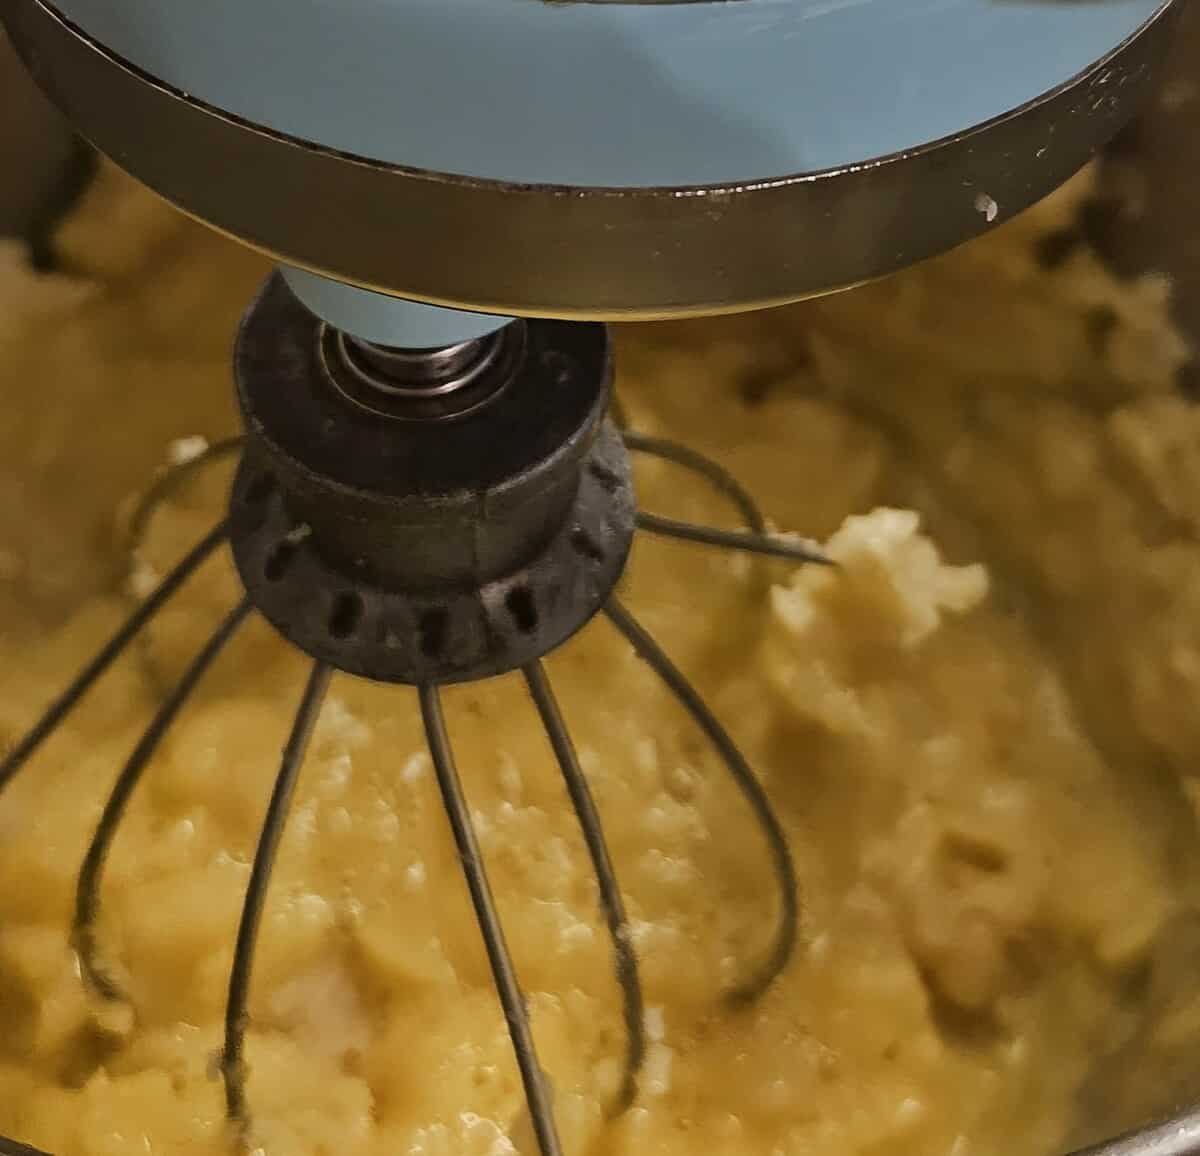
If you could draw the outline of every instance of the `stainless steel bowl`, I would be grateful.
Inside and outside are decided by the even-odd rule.
[[[0,216],[0,235],[28,234],[40,217],[67,169],[72,151],[72,133],[65,121],[28,79],[5,36],[0,32],[0,134]]]
[[[1152,106],[1109,150],[1102,172],[1102,196],[1090,218],[1091,239],[1119,265],[1130,270],[1161,269],[1169,273],[1176,282],[1176,305],[1180,322],[1200,346],[1200,182],[1195,178],[1200,171],[1200,7],[1194,4],[1183,14],[1168,73]],[[0,233],[26,235],[39,244],[78,184],[78,149],[64,124],[33,91],[6,45],[0,45]],[[1175,1156],[1200,1152],[1200,1117],[1190,1116],[1104,1149],[1105,1156]],[[1200,400],[1200,364],[1199,360],[1182,375],[1180,385]],[[1179,1089],[1182,1095],[1200,1089]]]
[[[1178,30],[1169,71],[1151,108],[1110,147],[1106,162],[1104,183],[1113,198],[1111,254],[1121,265],[1132,270],[1155,269],[1167,271],[1175,282],[1177,314],[1186,331],[1200,344],[1200,181],[1196,178],[1200,171],[1200,6],[1188,5]],[[1200,398],[1200,381],[1195,384]]]

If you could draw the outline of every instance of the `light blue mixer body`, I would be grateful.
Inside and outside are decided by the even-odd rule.
[[[56,8],[86,34],[133,65],[178,90],[254,124],[363,158],[484,180],[588,188],[690,187],[744,183],[852,166],[946,137],[1009,113],[1070,80],[1132,36],[1161,8],[1161,0],[720,0],[674,3],[548,3],[543,0],[57,0]],[[428,345],[493,327],[501,320],[400,303],[298,272],[289,274],[294,288],[310,306],[368,339]]]

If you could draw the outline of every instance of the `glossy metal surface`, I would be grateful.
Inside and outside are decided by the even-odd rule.
[[[1200,4],[1187,5],[1172,45],[1170,62],[1152,105],[1113,143],[1101,172],[1101,196],[1113,209],[1107,214],[1114,224],[1104,248],[1123,271],[1133,273],[1153,269],[1170,274],[1177,320],[1200,349],[1200,182],[1195,178],[1200,171]],[[1200,366],[1190,371],[1189,392],[1200,397]]]
[[[1200,1152],[1200,1110],[1191,1110],[1164,1122],[1079,1151],[1072,1156],[1198,1156]]]
[[[60,185],[71,154],[72,144],[70,127],[29,80],[0,27],[0,236],[26,236],[35,228]]]
[[[1162,0],[746,0],[667,4],[554,4],[532,0],[43,0],[95,42],[176,90],[259,126],[375,161],[484,180],[589,187],[682,187],[757,181],[851,165],[957,134],[1035,100],[1103,59],[1151,19]]]
[[[157,82],[83,36],[40,0],[8,0],[3,16],[36,77],[90,138],[147,183],[194,214],[287,261],[361,286],[440,305],[497,313],[575,318],[657,317],[716,312],[783,302],[880,276],[974,236],[1026,206],[1072,174],[1137,108],[1165,53],[1177,4],[1135,11],[1124,0],[985,4],[987,11],[1075,13],[1089,30],[1098,8],[1128,21],[1130,36],[1082,74],[1056,73],[1061,87],[982,127],[871,161],[870,145],[903,136],[855,137],[872,118],[860,103],[825,104],[820,122],[835,125],[801,160],[835,158],[834,138],[843,141],[854,162],[765,180],[781,170],[765,156],[752,163],[744,154],[736,183],[699,187],[584,187],[472,179],[354,157],[248,124]],[[957,42],[943,42],[942,70],[957,78],[947,123],[973,123],[980,84],[961,74],[956,50],[975,42],[965,31]],[[789,0],[740,0],[737,4],[634,6],[657,16],[685,11],[777,13]],[[707,153],[731,162],[733,138],[716,114],[692,126]],[[869,71],[862,82],[923,119],[931,106],[906,102],[903,91],[871,85]],[[582,121],[578,135],[600,156],[605,135]],[[625,136],[629,154],[647,155],[632,121]],[[555,152],[533,123],[524,125],[542,155]],[[944,6],[948,29],[975,3]],[[497,0],[495,12],[511,12],[537,0]],[[571,11],[614,12],[624,5],[571,5]],[[1008,71],[1028,77],[1019,52],[1007,58]],[[912,49],[906,38],[892,39],[887,56]],[[431,90],[418,112],[428,116],[441,96]],[[1036,47],[1038,24],[1027,26],[1029,53]],[[893,0],[897,12],[911,12],[910,0]],[[1073,41],[1067,23],[1058,41]]]

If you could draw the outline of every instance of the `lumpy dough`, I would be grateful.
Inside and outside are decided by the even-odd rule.
[[[785,974],[757,1005],[736,1012],[722,999],[768,952],[778,910],[768,855],[740,797],[695,727],[607,624],[599,620],[547,664],[606,824],[644,973],[649,1049],[635,1107],[611,1123],[605,1113],[620,1077],[623,1022],[594,883],[556,767],[519,682],[509,678],[446,693],[453,740],[571,1155],[1038,1156],[1140,1121],[1200,1087],[1200,884],[1194,771],[1200,761],[1200,414],[1173,384],[1187,351],[1169,324],[1162,280],[1116,281],[1084,246],[1050,270],[1037,257],[1089,195],[1087,177],[981,242],[877,286],[762,316],[622,329],[620,395],[639,429],[682,439],[719,457],[758,497],[778,527],[824,540],[837,568],[797,568],[651,539],[638,541],[624,596],[729,725],[779,809],[794,848],[803,899],[803,942]],[[67,936],[79,861],[114,777],[167,686],[237,596],[226,559],[199,577],[0,799],[0,1130],[63,1156],[228,1153],[216,1060],[235,929],[256,837],[306,663],[253,622],[204,681],[149,768],[118,836],[102,887],[101,956],[129,1002],[107,1006],[85,990]],[[260,935],[247,1046],[254,1143],[271,1156],[534,1156],[511,1052],[422,741],[412,692],[335,679],[291,811]],[[128,590],[117,591],[123,504],[175,437],[233,429],[226,370],[234,320],[266,267],[107,172],[59,238],[64,273],[35,277],[14,246],[0,256],[1,451],[0,743],[11,743],[154,578],[218,517],[228,473],[216,467],[157,511]],[[642,460],[636,478],[646,508],[732,525],[720,500],[673,466]]]

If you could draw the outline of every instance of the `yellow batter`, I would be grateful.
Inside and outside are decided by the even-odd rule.
[[[520,685],[507,679],[446,694],[451,731],[572,1156],[992,1156],[1048,1153],[1135,1122],[1200,1088],[1200,860],[1193,771],[1200,761],[1200,413],[1173,386],[1186,349],[1167,323],[1163,282],[1117,283],[1083,250],[1049,273],[1034,258],[1039,241],[1067,221],[1088,188],[1084,180],[988,239],[881,285],[768,315],[623,330],[620,391],[639,428],[678,437],[719,456],[760,498],[779,526],[826,539],[839,569],[796,569],[645,538],[637,543],[626,598],[718,710],[764,779],[793,839],[804,897],[803,946],[786,975],[757,1007],[731,1014],[720,999],[768,948],[776,908],[767,857],[739,797],[695,729],[606,623],[597,622],[548,664],[606,822],[642,960],[651,1045],[636,1107],[611,1125],[603,1109],[619,1078],[621,1011],[585,854],[550,752]],[[236,921],[261,816],[306,665],[256,622],[222,658],[150,767],[115,846],[103,888],[102,945],[133,1009],[105,1007],[84,991],[66,939],[76,870],[107,790],[156,701],[237,594],[225,559],[214,563],[0,800],[0,1129],[63,1156],[227,1153],[216,1053]],[[336,679],[302,778],[262,928],[247,1040],[255,1140],[269,1156],[531,1156],[513,1061],[422,742],[412,692]],[[69,275],[36,279],[12,249],[0,255],[0,743],[13,740],[120,616],[112,513],[161,460],[169,439],[233,428],[227,372],[232,325],[265,268],[109,172],[61,238]],[[134,585],[148,582],[215,520],[228,475],[217,469],[156,517]],[[669,465],[641,463],[637,481],[647,509],[728,523],[722,503]]]

